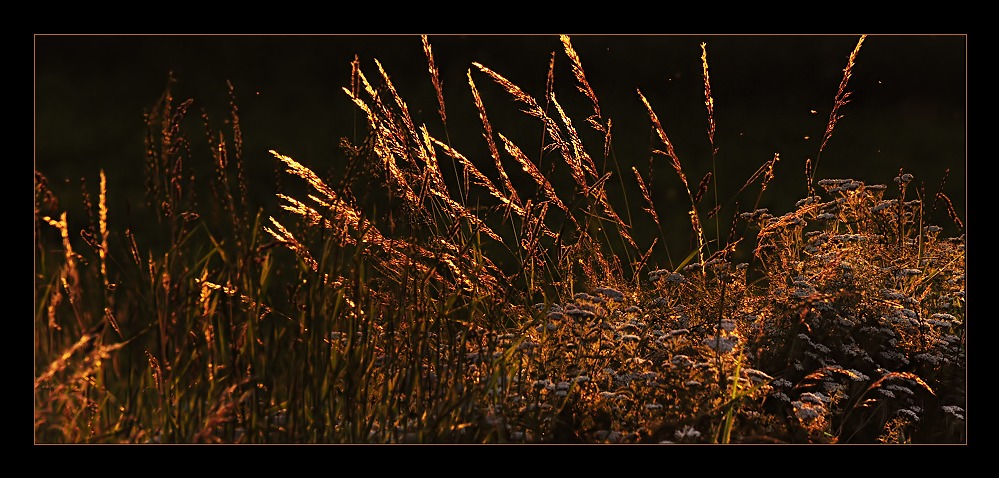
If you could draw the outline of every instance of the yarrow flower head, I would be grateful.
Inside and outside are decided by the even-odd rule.
[[[903,408],[898,411],[898,414],[907,416],[910,419],[915,422],[918,422],[920,419],[919,415],[915,411],[908,409]]]
[[[773,381],[773,377],[761,371],[754,369],[745,369],[746,374],[753,382],[758,383],[764,383]]]
[[[716,352],[722,354],[726,354],[732,351],[738,343],[738,339],[736,337],[728,336],[709,336],[704,339],[703,343]]]
[[[599,287],[595,289],[595,293],[601,294],[609,298],[618,302],[623,302],[626,296],[621,292],[615,289],[607,287]]]
[[[683,429],[679,429],[675,431],[675,435],[677,439],[682,439],[687,437],[692,438],[697,438],[701,436],[701,433],[688,424]]]
[[[833,187],[838,186],[849,183],[854,182],[854,179],[822,179],[818,181],[818,185],[825,187]]]
[[[795,203],[795,207],[799,207],[810,204],[817,203],[821,201],[821,196],[811,196],[799,200]],[[747,215],[747,214],[751,215],[753,213],[742,213],[742,215]]]
[[[655,281],[661,277],[661,276],[666,275],[671,273],[671,271],[664,269],[658,269],[656,270],[650,271],[648,276],[650,281]]]
[[[789,402],[791,401],[789,397],[783,392],[777,391],[775,391],[770,394],[775,398],[776,398],[781,401],[785,402]]]
[[[578,318],[592,318],[597,315],[588,310],[580,309],[570,309],[565,311],[565,313]]]
[[[693,361],[689,357],[685,355],[676,355],[672,357],[671,362],[673,365],[681,367],[688,367],[693,365]]]
[[[882,289],[881,292],[883,298],[889,300],[900,300],[906,298],[906,295],[896,290],[890,289]]]
[[[811,403],[821,405],[830,401],[831,400],[820,392],[805,392],[800,395],[799,400],[804,403]]]
[[[961,420],[965,420],[964,413],[964,408],[957,406],[951,406],[943,406],[942,409],[947,413]]]
[[[801,420],[807,422],[819,418],[821,414],[820,411],[821,407],[814,406],[810,403],[804,403],[801,401],[795,401],[791,403],[795,410],[795,415]]]
[[[625,334],[620,337],[620,341],[628,343],[626,342],[636,343],[640,341],[641,340],[639,336],[631,334]]]
[[[892,199],[888,200],[883,200],[872,209],[873,212],[878,212],[893,206],[898,203],[896,199]]]

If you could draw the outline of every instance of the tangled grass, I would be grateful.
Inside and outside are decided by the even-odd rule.
[[[489,157],[469,157],[413,119],[381,63],[372,80],[355,60],[346,93],[368,123],[364,141],[342,140],[345,161],[340,178],[323,178],[308,166],[274,150],[271,157],[284,169],[277,216],[249,210],[235,88],[229,84],[231,109],[225,134],[202,115],[214,174],[195,180],[190,163],[207,160],[193,153],[185,131],[191,100],[176,102],[169,87],[147,116],[145,171],[155,242],[140,244],[131,229],[115,230],[102,170],[96,207],[84,188],[90,220],[77,237],[40,171],[35,173],[35,442],[45,443],[965,443],[966,315],[964,225],[943,190],[930,195],[904,170],[887,185],[848,179],[813,180],[821,154],[848,100],[848,81],[864,37],[849,56],[816,162],[807,164],[808,195],[781,214],[753,207],[735,214],[726,237],[720,229],[718,193],[709,175],[693,188],[653,105],[638,91],[658,143],[649,154],[668,163],[686,190],[692,247],[681,261],[672,260],[653,194],[638,168],[613,169],[612,120],[604,115],[569,37],[560,39],[576,87],[593,111],[583,122],[570,118],[554,93],[554,56],[544,98],[533,97],[500,74],[476,62],[466,75]],[[517,144],[490,120],[481,90],[505,91],[543,136],[541,147]],[[428,38],[422,38],[443,132],[448,130],[444,94]],[[758,205],[780,157],[775,154],[735,194],[758,190]],[[706,45],[702,45],[702,73],[712,149],[715,128]],[[960,236],[941,237],[942,227],[927,222],[936,209],[947,211]],[[638,194],[622,208],[606,188],[612,177]],[[637,234],[631,215],[642,211],[661,236]],[[198,201],[197,186],[208,183],[211,201]]]

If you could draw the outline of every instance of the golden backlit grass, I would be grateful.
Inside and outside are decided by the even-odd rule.
[[[273,196],[279,214],[248,210],[240,125],[234,85],[228,84],[230,111],[226,129],[214,129],[207,114],[202,115],[210,156],[194,155],[184,128],[191,100],[176,103],[170,86],[146,116],[147,205],[163,243],[141,244],[108,205],[105,176],[101,171],[96,225],[84,225],[89,249],[72,246],[75,228],[36,171],[35,430],[35,443],[961,443],[965,442],[965,236],[943,237],[929,214],[940,206],[962,234],[965,226],[943,191],[928,195],[902,170],[891,187],[848,179],[812,180],[816,164],[808,163],[809,196],[779,213],[757,208],[780,158],[775,152],[730,198],[758,188],[754,207],[738,212],[723,231],[714,163],[716,126],[705,43],[700,54],[713,169],[692,190],[666,127],[646,97],[637,91],[657,140],[648,153],[669,163],[687,193],[689,219],[666,218],[638,166],[622,171],[614,154],[612,129],[568,35],[557,38],[578,91],[594,113],[582,121],[571,118],[554,92],[556,55],[549,61],[548,84],[540,102],[497,72],[474,62],[466,77],[486,154],[465,154],[446,134],[445,93],[427,36],[422,41],[442,127],[416,123],[382,63],[375,61],[377,84],[369,80],[355,57],[346,94],[364,118],[364,137],[342,140],[347,171],[338,183],[282,152],[270,151],[292,187]],[[498,89],[523,108],[523,121],[515,124],[489,117],[485,89]],[[611,178],[641,195],[634,203],[659,230],[638,235],[631,221],[632,201],[618,202],[606,187]],[[823,139],[824,148],[848,100],[847,82],[864,40],[862,36],[847,63]],[[696,244],[675,259],[664,246],[679,221]],[[515,144],[511,128],[534,128],[544,133],[541,145]],[[571,181],[555,180],[541,159],[554,156]],[[209,161],[212,174],[194,177],[193,161]],[[603,141],[590,146],[579,128],[591,128]],[[212,201],[196,201],[197,186],[206,184]],[[516,170],[530,180],[518,186],[509,173]],[[714,235],[702,224],[714,217]]]

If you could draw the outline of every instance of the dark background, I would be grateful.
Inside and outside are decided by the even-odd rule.
[[[178,101],[194,97],[189,123],[192,140],[204,136],[200,113],[205,111],[218,131],[228,114],[226,80],[233,82],[240,110],[246,163],[255,207],[275,208],[272,186],[278,162],[266,151],[275,149],[320,172],[336,171],[343,161],[338,139],[363,137],[364,121],[341,88],[349,86],[351,62],[357,54],[369,82],[381,84],[374,58],[380,60],[418,123],[477,162],[485,173],[495,178],[465,75],[470,68],[495,131],[511,138],[536,161],[541,127],[471,62],[480,62],[542,101],[550,56],[555,51],[556,94],[581,132],[589,129],[584,120],[593,110],[575,87],[571,69],[557,35],[433,35],[429,37],[444,85],[449,118],[446,132],[437,113],[437,102],[419,35],[339,35],[323,36],[229,35],[109,36],[39,35],[35,39],[35,169],[49,178],[72,222],[82,176],[95,186],[100,168],[107,172],[112,205],[126,201],[133,212],[143,210],[143,115],[163,92],[170,71],[177,80],[172,89]],[[815,159],[847,60],[860,35],[578,35],[571,38],[605,116],[613,119],[614,154],[624,173],[624,189],[634,188],[633,163],[652,184],[661,216],[671,226],[688,229],[686,193],[666,160],[656,157],[649,175],[650,121],[635,91],[640,89],[661,119],[693,188],[712,167],[701,68],[701,42],[706,42],[717,129],[716,177],[720,201],[728,201],[758,167],[778,153],[782,156],[763,204],[776,214],[788,213],[805,193],[805,158]],[[863,43],[848,88],[852,95],[818,166],[817,178],[848,178],[890,185],[901,167],[934,195],[947,168],[951,171],[944,189],[964,219],[966,189],[967,37],[963,35],[871,35]],[[593,135],[584,137],[591,155],[601,164],[601,140]],[[742,211],[756,199],[756,188],[737,197]],[[634,190],[628,192],[634,214],[641,215],[641,196]],[[194,156],[210,157],[193,142]],[[506,166],[519,183],[515,163]],[[723,230],[733,214],[723,213]]]

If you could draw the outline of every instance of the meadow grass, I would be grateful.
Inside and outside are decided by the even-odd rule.
[[[88,224],[70,224],[42,172],[35,171],[34,442],[40,443],[965,443],[966,321],[964,223],[943,189],[928,192],[905,170],[881,184],[851,179],[822,179],[819,160],[849,100],[849,82],[864,36],[849,55],[815,162],[806,164],[807,196],[781,212],[758,208],[781,157],[768,158],[737,192],[719,192],[711,174],[690,181],[655,106],[638,90],[655,141],[648,157],[668,165],[683,188],[686,216],[680,225],[664,223],[648,170],[621,168],[614,154],[612,118],[606,117],[569,36],[560,38],[573,84],[589,110],[585,118],[572,118],[555,92],[555,55],[550,59],[545,96],[533,97],[498,72],[475,62],[466,74],[486,154],[463,154],[449,137],[445,92],[428,37],[422,39],[440,124],[417,124],[381,62],[372,73],[355,60],[345,94],[355,103],[365,136],[341,141],[345,163],[333,177],[276,150],[269,153],[283,173],[275,182],[275,215],[250,209],[235,85],[229,84],[230,112],[222,130],[201,114],[209,151],[194,152],[188,138],[191,100],[176,101],[170,85],[146,115],[145,180],[152,226],[141,234],[115,224],[101,170],[95,200],[84,185]],[[525,115],[518,125],[492,122],[486,92],[506,94]],[[706,44],[700,62],[709,141],[715,151],[715,120]],[[505,130],[534,129],[542,143],[518,145]],[[667,230],[691,236],[689,250],[670,250]],[[737,196],[754,205],[721,217]],[[212,174],[195,175],[193,164],[208,165]],[[615,195],[609,185],[616,182],[627,195]]]

